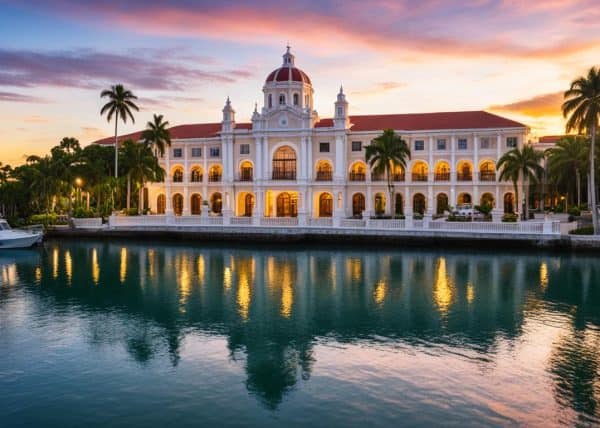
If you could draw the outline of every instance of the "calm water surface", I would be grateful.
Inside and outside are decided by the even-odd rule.
[[[402,251],[244,248],[53,241],[36,251],[0,251],[0,425],[5,426],[286,426],[369,426],[453,424],[463,426],[564,425],[592,425],[600,423],[600,269],[596,257],[575,256]]]

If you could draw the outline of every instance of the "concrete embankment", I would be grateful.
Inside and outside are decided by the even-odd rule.
[[[338,228],[264,227],[238,227],[234,226],[186,227],[170,226],[146,227],[127,227],[95,229],[76,229],[58,228],[47,231],[46,238],[128,239],[143,241],[149,240],[199,242],[245,242],[291,244],[306,243],[315,243],[351,245],[438,248],[462,248],[487,250],[506,249],[554,250],[559,251],[596,252],[600,253],[600,239],[584,236],[580,236],[498,233],[477,233],[442,231],[372,230],[362,230]]]

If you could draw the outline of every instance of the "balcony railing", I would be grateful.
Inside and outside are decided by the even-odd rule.
[[[392,180],[396,182],[401,181],[405,181],[405,173],[403,172],[401,173],[396,173],[392,174]]]
[[[424,182],[428,181],[428,176],[427,174],[419,173],[412,173],[412,181],[415,182]]]
[[[479,172],[479,179],[480,181],[495,182],[496,180],[496,174],[495,172],[483,171],[481,172]]]
[[[244,182],[248,182],[253,181],[253,173],[252,169],[247,169],[249,170],[244,169],[242,170],[241,170],[239,175],[239,179],[238,181]]]
[[[435,181],[449,181],[450,179],[450,172],[442,172],[440,173],[435,173],[434,177]]]
[[[316,174],[316,181],[332,181],[333,177],[333,175],[332,171],[317,171]]]
[[[199,175],[192,174],[190,177],[190,181],[195,183],[198,182],[202,182],[203,180],[203,175],[201,174],[197,174]]]
[[[209,174],[209,182],[220,182],[222,177],[222,175],[221,174],[217,174],[213,173],[214,174]]]
[[[275,180],[295,180],[296,178],[296,171],[273,171],[272,174],[272,179]]]
[[[382,174],[371,173],[371,181],[383,181],[385,180],[385,176]]]
[[[350,172],[349,177],[349,181],[365,181],[366,178],[365,173],[355,172]]]
[[[472,181],[473,178],[472,173],[458,173],[457,176],[457,181]]]

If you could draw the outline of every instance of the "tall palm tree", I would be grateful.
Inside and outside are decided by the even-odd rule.
[[[390,208],[390,214],[393,215],[394,197],[394,189],[392,177],[395,168],[400,166],[405,170],[407,161],[411,156],[410,149],[404,140],[392,129],[385,129],[381,135],[372,140],[371,144],[365,147],[365,158],[372,170],[376,174],[381,174],[385,173],[387,180],[387,184],[390,200],[388,204]]]
[[[572,81],[570,88],[564,94],[564,101],[562,105],[563,116],[567,118],[566,131],[570,132],[574,130],[582,134],[587,133],[590,137],[591,142],[589,154],[589,160],[590,204],[592,212],[592,218],[594,230],[594,234],[598,234],[599,230],[596,197],[595,172],[595,149],[597,128],[600,120],[600,68],[592,67],[588,72],[587,76],[582,76]]]
[[[577,206],[581,205],[581,174],[584,170],[588,161],[589,147],[584,138],[579,136],[567,136],[559,140],[553,148],[548,149],[548,166],[549,172],[554,179],[559,182],[573,183],[572,179],[574,178],[577,198]]]
[[[528,219],[529,184],[537,182],[539,177],[543,174],[543,167],[539,164],[543,158],[543,152],[536,150],[530,144],[526,144],[520,149],[517,147],[504,154],[498,161],[498,169],[500,170],[499,181],[510,181],[514,184],[516,204],[519,204],[519,198],[518,183],[521,178],[524,192],[525,200],[523,218]]]
[[[131,204],[131,186],[132,182],[137,185],[143,185],[147,181],[162,181],[164,172],[152,150],[151,146],[145,143],[138,143],[128,138],[123,144],[121,150],[124,160],[124,164],[127,176],[127,208],[129,211]],[[138,213],[141,208],[138,203]]]
[[[125,89],[122,84],[117,84],[108,89],[101,92],[101,98],[108,97],[109,101],[103,106],[100,113],[103,115],[107,112],[107,120],[110,122],[114,114],[115,118],[115,172],[114,170],[115,177],[118,177],[118,132],[117,130],[119,118],[126,124],[128,116],[134,124],[135,120],[131,110],[139,111],[138,106],[132,101],[138,98],[130,91]]]
[[[144,142],[155,148],[158,153],[163,157],[166,146],[171,147],[171,140],[170,131],[168,130],[169,122],[167,121],[163,121],[163,115],[159,115],[153,114],[153,121],[147,123],[147,128],[143,132],[141,137]]]

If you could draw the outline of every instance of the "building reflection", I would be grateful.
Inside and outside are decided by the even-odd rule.
[[[2,286],[18,280],[38,284],[32,292],[51,297],[60,305],[73,305],[76,310],[115,314],[122,319],[122,329],[107,331],[90,323],[90,338],[96,344],[120,342],[135,360],[142,364],[167,353],[173,366],[181,360],[182,341],[193,331],[225,336],[231,358],[244,364],[247,388],[269,408],[275,408],[300,379],[309,379],[316,357],[313,350],[314,343],[324,336],[343,342],[357,342],[375,337],[386,337],[405,344],[420,346],[443,343],[451,348],[465,348],[487,354],[494,353],[499,340],[519,340],[527,313],[544,309],[539,305],[531,305],[532,296],[572,316],[574,331],[582,331],[590,323],[600,326],[600,267],[583,257],[576,260],[546,257],[449,253],[370,251],[280,251],[162,246],[152,247],[103,243],[75,243],[49,247],[35,264],[8,263],[2,267]],[[566,370],[564,361],[574,361],[571,351],[589,358],[597,343],[583,339],[573,345],[557,344],[549,369],[560,372]],[[589,390],[576,387],[568,406],[597,399],[595,386]],[[579,287],[563,287],[566,283],[583,284]],[[65,264],[64,270],[58,269],[61,259]]]

